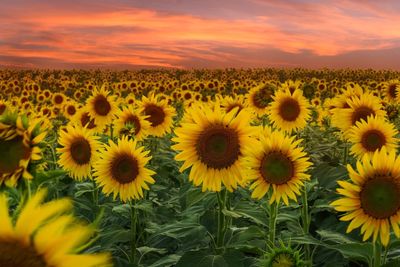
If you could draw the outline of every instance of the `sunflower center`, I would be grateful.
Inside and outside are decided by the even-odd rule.
[[[102,95],[97,95],[94,101],[94,108],[95,112],[101,116],[106,116],[111,110],[111,106],[109,102],[106,97]]]
[[[72,116],[73,115],[76,113],[76,108],[75,107],[71,105],[72,106],[68,106],[67,109],[67,113]]]
[[[240,154],[240,149],[239,138],[237,132],[233,129],[219,125],[214,125],[205,130],[198,138],[196,147],[198,155],[200,159],[203,163],[209,167],[216,169],[221,169],[230,167],[238,158]]]
[[[48,266],[45,261],[43,257],[37,253],[37,252],[33,247],[27,246],[22,245],[20,242],[16,241],[0,240],[0,266],[8,266],[13,267],[11,266],[26,267],[44,267]]]
[[[356,122],[361,122],[359,121],[363,120],[367,121],[367,118],[372,115],[376,115],[375,114],[374,110],[370,108],[365,106],[358,107],[360,108],[355,109],[352,115],[352,123],[354,126]]]
[[[134,181],[137,177],[139,173],[139,168],[137,160],[132,156],[127,154],[119,154],[113,161],[111,165],[111,173],[113,178],[121,184],[125,184]]]
[[[126,118],[125,123],[125,125],[129,124],[133,126],[134,128],[134,135],[137,135],[139,132],[141,128],[140,122],[138,118],[137,117],[137,116],[130,115],[130,116]]]
[[[393,177],[387,176],[375,176],[374,178],[367,180],[362,189],[360,193],[360,197],[361,205],[365,213],[377,219],[385,219],[397,213],[400,208],[400,184],[393,179]]]
[[[389,96],[392,98],[396,98],[396,94],[397,94],[396,90],[397,88],[397,84],[390,84],[388,90]]]
[[[288,99],[283,100],[280,106],[279,107],[279,115],[286,121],[295,121],[298,117],[300,113],[300,107],[299,102],[294,99],[290,98],[286,98]]]
[[[144,110],[146,116],[147,115],[149,116],[147,119],[151,124],[152,127],[155,127],[163,123],[165,118],[165,114],[163,108],[153,104],[149,104],[148,106],[147,104]]]
[[[294,166],[292,161],[286,156],[279,152],[272,152],[263,156],[261,163],[260,170],[261,174],[265,181],[271,184],[276,184],[278,185],[283,184],[291,180],[294,175]]]
[[[368,151],[375,151],[379,149],[386,144],[386,140],[385,136],[381,131],[375,130],[370,130],[366,132],[365,132],[362,137],[361,140],[362,146]]]
[[[85,139],[81,137],[73,142],[70,147],[70,150],[71,156],[75,162],[79,165],[83,165],[89,163],[91,158],[91,147],[89,142]]]
[[[63,101],[63,97],[60,95],[56,95],[54,99],[55,104],[61,104]]]
[[[87,129],[92,129],[96,127],[96,124],[94,123],[94,119],[91,118],[88,112],[86,112],[82,114],[81,118],[81,122],[82,126],[87,127]]]
[[[272,100],[272,96],[267,90],[263,89],[261,89],[261,90],[255,93],[252,99],[253,101],[254,106],[261,109],[266,108],[271,101]]]
[[[0,174],[12,173],[18,169],[20,165],[21,160],[28,160],[30,155],[30,148],[24,145],[22,136],[18,136],[10,140],[0,140]]]

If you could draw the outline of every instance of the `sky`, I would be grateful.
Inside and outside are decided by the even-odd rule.
[[[330,1],[302,0],[97,0],[0,0],[0,67],[25,68],[108,68],[125,69],[148,68],[219,68],[234,67],[238,68],[259,67],[350,68],[400,69],[400,1],[394,0],[371,1],[367,0],[334,0]]]

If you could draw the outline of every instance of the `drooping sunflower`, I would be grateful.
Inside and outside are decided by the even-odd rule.
[[[397,149],[398,138],[395,137],[398,132],[395,127],[392,123],[388,122],[383,119],[375,117],[368,117],[366,121],[356,122],[356,125],[352,127],[349,131],[349,136],[348,140],[353,144],[351,148],[351,154],[355,155],[359,158],[366,154],[372,155],[375,151],[380,150],[384,145],[389,153],[390,152]]]
[[[153,93],[149,97],[143,96],[139,106],[143,110],[143,114],[147,116],[146,120],[150,123],[149,134],[154,136],[161,137],[170,132],[172,128],[173,124],[173,118],[176,114],[175,110],[172,106],[168,105],[167,101],[165,99],[161,100],[157,98]]]
[[[79,254],[79,247],[85,244],[90,238],[94,231],[91,227],[86,226],[78,222],[71,213],[72,209],[72,202],[66,199],[61,199],[42,204],[47,191],[42,189],[35,194],[24,206],[19,214],[15,223],[9,213],[7,197],[5,194],[0,194],[0,266],[37,267],[69,267],[73,266],[92,267],[111,267],[111,257],[107,254]]]
[[[113,193],[114,200],[119,195],[120,199],[124,202],[134,199],[138,199],[143,198],[143,190],[149,190],[148,184],[152,184],[156,181],[151,176],[156,173],[145,166],[152,157],[148,156],[149,151],[144,151],[144,147],[137,147],[137,143],[136,140],[129,140],[128,137],[121,137],[116,145],[112,140],[99,153],[100,158],[94,165],[94,174],[96,182],[103,187],[102,190],[106,195]]]
[[[90,177],[91,168],[97,159],[97,151],[100,147],[100,143],[98,141],[98,137],[93,135],[93,131],[84,128],[68,125],[66,128],[60,131],[58,143],[63,147],[57,148],[57,152],[60,154],[58,162],[63,169],[68,171],[70,176],[76,180],[81,181],[85,178]]]
[[[295,130],[301,129],[305,127],[310,116],[310,106],[308,101],[302,94],[300,90],[295,90],[292,94],[288,91],[277,91],[273,97],[274,101],[270,105],[268,109],[269,111],[269,118],[275,127],[289,133]]]
[[[370,94],[365,93],[358,97],[356,96],[347,99],[347,103],[348,107],[344,108],[336,108],[331,111],[333,112],[332,119],[332,124],[342,130],[343,132],[347,131],[359,121],[366,121],[369,116],[376,116],[380,118],[384,118],[385,112],[382,108],[380,101],[380,99]]]
[[[25,116],[14,113],[7,113],[0,117],[0,185],[4,183],[9,186],[15,186],[19,178],[22,177],[29,180],[34,178],[28,171],[28,166],[31,161],[39,161],[42,157],[40,144],[44,139],[47,133],[41,127],[41,121],[38,119],[34,119],[30,120]]]
[[[384,246],[388,245],[390,238],[390,225],[391,225],[397,238],[400,238],[400,157],[397,156],[395,151],[388,153],[384,147],[379,151],[375,152],[372,157],[365,155],[362,160],[357,162],[357,170],[354,170],[351,165],[347,166],[351,182],[345,181],[339,181],[340,188],[336,190],[342,197],[330,204],[338,211],[347,213],[340,219],[343,221],[351,221],[346,232],[350,232],[354,229],[361,227],[361,233],[364,241],[373,236],[374,243],[379,235],[381,242]]]
[[[134,108],[130,106],[124,108],[117,113],[118,118],[115,122],[115,131],[118,135],[122,135],[133,136],[136,140],[141,141],[146,138],[148,134],[148,130],[150,127],[150,122],[146,120],[147,116],[143,115],[143,111]]]
[[[202,184],[202,191],[220,191],[222,184],[231,192],[239,185],[243,186],[246,182],[242,174],[243,154],[245,146],[253,144],[253,139],[249,137],[255,132],[249,124],[251,115],[249,113],[242,111],[235,117],[236,113],[234,110],[228,113],[223,112],[218,104],[213,108],[206,106],[199,108],[195,107],[188,109],[188,116],[193,120],[182,123],[180,127],[175,130],[177,136],[171,140],[177,143],[171,147],[174,149],[181,152],[176,155],[175,159],[184,162],[180,169],[181,172],[190,167],[189,180],[193,182],[196,187]]]
[[[295,137],[289,137],[280,131],[272,131],[268,127],[261,130],[260,139],[259,144],[252,146],[246,153],[246,177],[250,180],[254,180],[249,189],[253,190],[252,197],[259,199],[263,198],[268,191],[272,188],[272,195],[270,199],[270,203],[276,202],[279,203],[281,198],[286,205],[289,205],[289,199],[297,201],[296,195],[300,195],[300,188],[304,186],[304,181],[309,180],[311,176],[305,172],[312,165],[302,147],[299,146],[301,140],[294,140]]]
[[[116,105],[112,96],[110,96],[110,92],[106,90],[104,85],[99,89],[95,89],[92,95],[87,99],[86,104],[87,110],[90,116],[90,117],[94,118],[96,125],[105,125],[111,123],[114,118],[115,114],[117,110],[117,105]]]

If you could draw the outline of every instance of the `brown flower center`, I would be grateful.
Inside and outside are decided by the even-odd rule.
[[[84,138],[83,137],[79,137],[71,144],[70,148],[70,152],[71,156],[75,162],[79,165],[83,165],[89,163],[91,158],[91,153],[92,155],[90,143]]]
[[[39,255],[37,251],[32,246],[26,246],[22,244],[18,241],[6,240],[0,240],[0,266],[9,267],[46,267],[48,266],[43,256]]]
[[[240,149],[239,138],[237,132],[233,129],[226,127],[222,125],[213,125],[203,131],[199,137],[197,141],[196,147],[198,155],[201,161],[207,166],[211,168],[218,169],[228,168],[236,162],[239,157],[240,153]]]
[[[386,219],[395,214],[399,211],[400,207],[400,183],[390,176],[384,175],[377,175],[372,178],[366,181],[362,188],[360,194],[360,198],[361,206],[365,213],[377,219]]]
[[[111,105],[107,99],[104,95],[97,95],[94,100],[94,109],[96,113],[97,114],[101,116],[107,116],[111,110]]]
[[[71,116],[75,114],[76,112],[76,108],[72,105],[71,105],[67,107],[67,113]]]
[[[272,152],[265,155],[261,161],[260,172],[265,181],[271,184],[278,184],[276,185],[284,184],[292,179],[294,175],[294,165],[292,161],[285,155],[280,152],[276,151],[277,152]]]
[[[298,117],[300,114],[300,107],[299,102],[292,98],[285,98],[287,99],[283,100],[279,107],[279,108],[278,112],[281,118],[286,121],[295,121]]]
[[[155,127],[163,123],[165,119],[165,113],[162,107],[160,107],[154,104],[147,104],[144,110],[145,115],[150,116],[146,118],[151,124],[152,127]]]
[[[10,140],[0,140],[0,174],[7,174],[15,172],[19,168],[21,160],[28,160],[30,156],[31,151],[32,150],[23,143],[23,139],[20,135]]]
[[[363,120],[367,121],[367,118],[372,115],[376,115],[375,114],[374,110],[370,108],[365,106],[361,106],[361,107],[356,108],[353,112],[351,119],[352,119],[352,125],[355,125],[356,123],[357,122],[361,122],[359,121]]]
[[[129,183],[135,180],[139,174],[139,166],[137,161],[132,155],[126,154],[118,154],[113,160],[111,164],[111,172],[113,179],[117,181],[121,184],[124,184]]]
[[[362,146],[368,151],[374,152],[375,151],[379,149],[386,144],[386,138],[384,134],[381,131],[373,129],[373,130],[366,131],[362,136],[361,141]]]
[[[397,84],[390,84],[388,88],[388,94],[390,97],[391,98],[395,99],[397,95]]]
[[[54,98],[55,105],[56,104],[61,104],[63,101],[64,100],[62,96],[60,95],[56,95]]]

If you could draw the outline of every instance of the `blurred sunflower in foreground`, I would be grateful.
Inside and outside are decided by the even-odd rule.
[[[41,127],[42,125],[39,119],[29,120],[26,116],[15,113],[7,113],[0,117],[0,185],[4,183],[9,186],[15,186],[17,183],[19,178],[22,177],[29,180],[34,178],[33,177],[28,168],[31,161],[39,161],[42,157],[40,143],[44,140],[46,133]]]
[[[340,219],[343,221],[350,221],[347,231],[349,234],[353,229],[361,227],[361,234],[363,234],[363,242],[373,236],[373,242],[377,242],[378,235],[381,242],[384,246],[388,245],[390,238],[390,225],[392,226],[395,236],[400,239],[400,167],[400,157],[396,156],[395,151],[388,153],[385,147],[379,151],[374,153],[372,157],[365,155],[362,160],[357,162],[357,168],[355,171],[349,164],[347,167],[351,181],[352,182],[342,181],[337,182],[341,186],[336,190],[342,197],[330,204],[338,211],[347,213]]]
[[[9,267],[13,266],[24,267],[69,267],[73,266],[92,267],[105,267],[112,266],[110,254],[79,254],[79,247],[85,244],[90,238],[94,231],[91,227],[83,225],[77,222],[73,215],[71,215],[72,203],[66,199],[61,199],[42,204],[46,194],[46,190],[40,190],[24,205],[19,213],[16,212],[10,216],[7,198],[6,194],[0,194],[0,266]],[[13,218],[16,218],[15,224]]]

